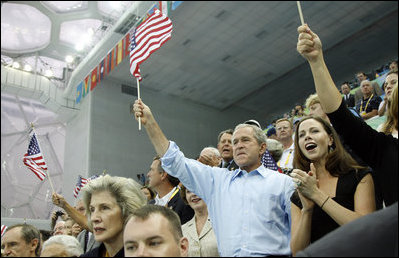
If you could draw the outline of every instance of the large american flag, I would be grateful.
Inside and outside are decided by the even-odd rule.
[[[43,181],[46,176],[45,170],[47,170],[47,165],[44,159],[40,149],[39,146],[35,133],[34,132],[29,143],[27,153],[24,154],[23,162],[39,179]]]
[[[279,168],[277,164],[267,149],[266,152],[263,154],[261,162],[265,167],[270,169],[273,170],[277,171],[281,173],[283,173],[283,171]]]
[[[94,175],[87,179],[82,177],[82,176],[79,175],[78,178],[78,180],[76,184],[75,188],[73,192],[74,192],[74,196],[76,199],[81,189],[85,185],[92,180],[98,177],[97,175]]]
[[[131,32],[130,55],[130,73],[141,81],[142,78],[140,73],[139,66],[142,62],[146,60],[150,55],[162,46],[165,42],[171,38],[172,28],[173,28],[172,23],[168,17],[157,9],[155,9],[154,13],[148,17],[146,21],[141,24]]]

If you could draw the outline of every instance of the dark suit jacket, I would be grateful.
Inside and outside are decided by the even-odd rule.
[[[322,257],[320,256],[334,257],[398,257],[398,202],[384,209],[374,212],[342,226],[326,235],[295,255],[298,257]]]
[[[89,251],[81,255],[80,257],[102,257],[103,251],[104,253],[104,248],[105,248],[104,244],[101,244],[100,246]],[[124,257],[124,248],[123,248],[114,256],[112,257]]]
[[[180,195],[180,191],[182,190],[179,190],[172,199],[168,202],[167,206],[177,213],[180,219],[182,225],[184,224],[193,218],[194,214],[194,210],[188,205],[186,205]]]
[[[233,159],[232,161],[227,167],[228,170],[231,171],[239,168],[239,167],[235,162]],[[223,168],[223,162],[221,162],[222,163],[218,166],[222,168]]]
[[[345,95],[343,98],[345,102],[348,107],[354,107],[355,105],[355,98],[353,94],[349,94],[349,99],[345,99]]]

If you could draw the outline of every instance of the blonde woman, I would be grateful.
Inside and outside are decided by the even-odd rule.
[[[102,243],[99,247],[92,250],[82,255],[82,257],[124,257],[123,240],[123,228],[127,218],[133,211],[147,204],[146,196],[141,192],[141,185],[129,178],[120,177],[105,175],[91,181],[82,188],[83,200],[87,212],[88,220],[88,225],[92,230],[95,240]]]

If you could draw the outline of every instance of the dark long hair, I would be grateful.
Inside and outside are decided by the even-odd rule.
[[[300,169],[304,171],[309,171],[311,162],[302,152],[299,146],[298,141],[299,140],[298,133],[301,122],[311,119],[315,120],[320,123],[323,127],[327,134],[333,138],[333,142],[331,147],[326,158],[325,166],[326,170],[330,172],[331,175],[335,176],[339,176],[347,173],[352,170],[358,170],[365,169],[365,167],[360,166],[350,155],[344,148],[340,140],[338,135],[332,126],[327,122],[321,118],[316,116],[307,116],[302,119],[296,127],[294,160],[293,161],[294,168]]]

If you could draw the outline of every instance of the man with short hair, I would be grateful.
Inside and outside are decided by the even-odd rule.
[[[345,102],[348,107],[354,107],[355,105],[355,99],[354,95],[350,93],[350,87],[348,83],[346,82],[344,82],[341,86],[341,91],[344,96],[343,97],[343,98]]]
[[[40,231],[35,227],[31,225],[27,224],[18,224],[8,227],[2,238],[1,242],[1,246],[4,251],[4,256],[15,257],[38,257],[40,249]]]
[[[285,171],[289,170],[293,168],[294,149],[293,132],[294,134],[293,125],[289,119],[283,118],[276,121],[276,132],[278,141],[279,141],[283,144],[284,150],[282,155],[280,159],[277,163],[277,165]]]
[[[202,163],[213,167],[216,166],[220,166],[222,159],[222,158],[218,149],[213,147],[205,147],[201,152],[198,161],[202,162]]]
[[[380,102],[382,101],[381,98],[373,94],[372,86],[370,81],[366,80],[363,80],[360,87],[363,95],[363,98],[356,103],[356,110],[364,120],[366,120],[370,118],[378,115],[378,110]]]
[[[172,176],[165,172],[161,165],[160,156],[153,157],[154,158],[147,176],[149,180],[149,186],[157,192],[157,194],[153,201],[150,201],[150,204],[153,204],[168,207],[177,213],[180,218],[182,225],[193,218],[194,212],[190,206],[184,203],[180,196],[180,189],[178,186],[179,182],[180,182],[178,178]]]
[[[187,257],[188,253],[189,243],[187,238],[183,236],[181,225],[179,218],[175,213],[166,207],[153,205],[146,205],[139,209],[135,210],[128,220],[124,229],[123,237],[124,245],[124,251],[125,257],[135,257],[139,256],[152,257]]]
[[[367,75],[363,72],[361,71],[356,74],[356,77],[358,81],[360,86],[355,92],[355,102],[356,104],[361,100],[363,96],[361,88],[361,84],[364,80],[368,80]],[[372,90],[372,94],[374,94],[376,96],[380,96],[384,93],[382,89],[378,84],[377,82],[373,81],[372,83],[371,81]]]
[[[175,143],[167,139],[152,114],[148,106],[138,99],[133,106],[136,120],[140,117],[150,139],[157,153],[161,158],[162,166],[166,172],[180,179],[184,186],[205,201],[208,207],[209,215],[217,239],[220,256],[246,256],[291,255],[290,245],[291,223],[291,204],[290,199],[295,189],[292,179],[286,175],[266,168],[261,163],[262,156],[266,149],[266,137],[263,131],[256,126],[247,124],[239,124],[234,131],[232,137],[234,159],[239,168],[233,171],[229,171],[225,168],[211,167],[194,160],[186,158]]]
[[[57,221],[54,227],[53,232],[53,236],[58,235],[68,235],[67,232],[66,228],[65,227],[65,222],[66,221],[61,220]]]
[[[228,129],[219,133],[218,138],[218,142],[217,147],[220,153],[222,158],[222,161],[219,167],[226,168],[231,171],[231,170],[235,170],[238,167],[233,158],[233,152],[231,139],[232,137],[233,131],[232,129]]]

